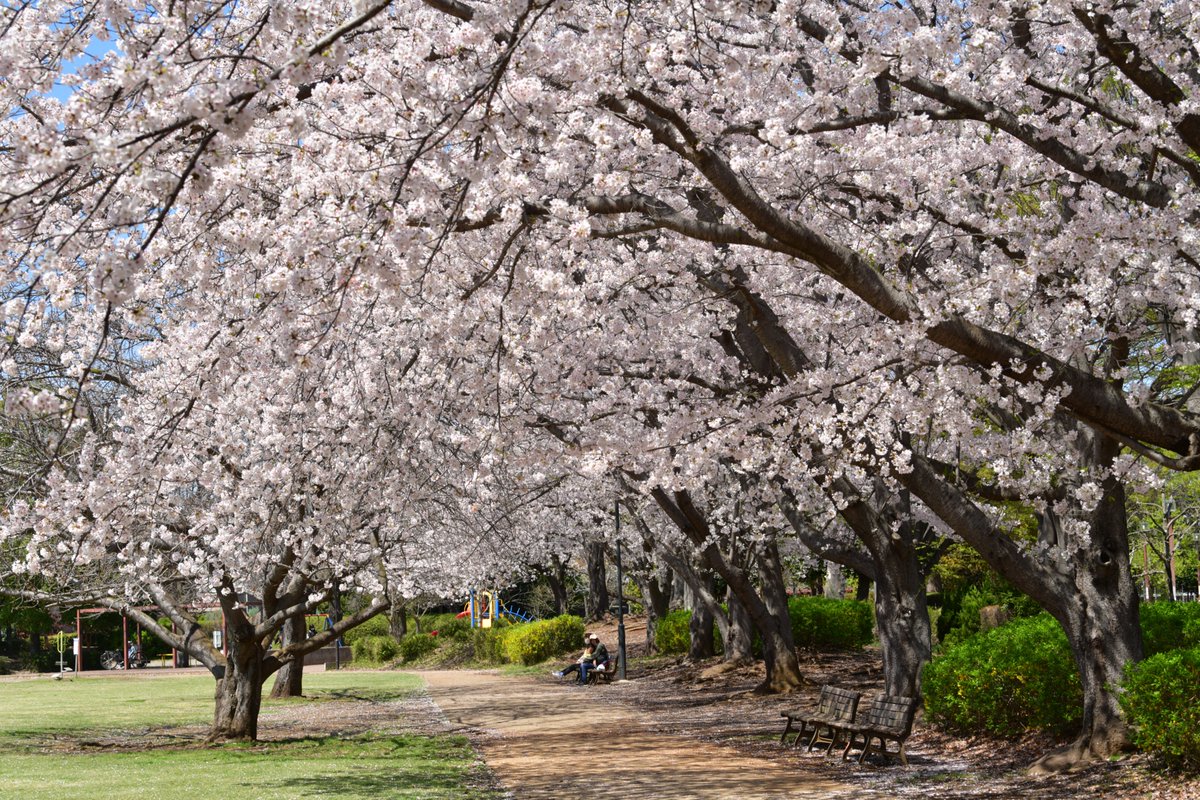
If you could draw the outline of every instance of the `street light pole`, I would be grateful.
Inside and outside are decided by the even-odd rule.
[[[1174,534],[1175,508],[1173,498],[1167,497],[1164,502],[1164,512],[1167,537],[1167,571],[1169,599],[1174,603],[1178,598],[1176,587],[1175,538]]]
[[[626,635],[623,617],[624,609],[623,584],[623,576],[621,554],[619,498],[614,504],[614,509],[616,536],[617,599],[618,605],[617,613],[618,619],[618,670],[617,674],[618,680],[626,680]]]

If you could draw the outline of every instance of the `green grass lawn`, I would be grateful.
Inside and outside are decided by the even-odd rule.
[[[156,678],[75,678],[59,682],[45,679],[0,683],[0,800],[62,800],[67,797],[112,800],[176,797],[192,800],[243,798],[343,798],[347,800],[418,800],[451,799],[495,800],[497,793],[476,787],[485,779],[465,738],[454,736],[388,735],[351,737],[316,737],[277,743],[119,749],[99,747],[87,752],[57,753],[61,745],[77,751],[94,738],[124,734],[133,745],[138,734],[182,724],[205,723],[211,717],[214,681],[205,675]],[[280,703],[380,701],[405,697],[422,690],[419,677],[396,673],[339,672],[305,676],[306,699],[264,702],[264,715]]]

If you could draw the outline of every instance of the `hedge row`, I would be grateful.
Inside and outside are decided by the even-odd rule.
[[[1062,627],[1046,613],[1035,617],[1016,620],[994,630],[972,636],[944,650],[926,668],[923,682],[926,710],[931,721],[960,732],[1016,736],[1034,728],[1068,734],[1081,723],[1082,691],[1078,674]],[[1141,605],[1141,628],[1147,659],[1128,667],[1119,699],[1129,721],[1134,742],[1145,751],[1157,753],[1173,765],[1200,771],[1200,604],[1159,602]]]
[[[427,633],[410,633],[401,639],[398,646],[399,654],[405,662],[414,661],[438,648],[438,638]]]
[[[656,622],[655,637],[656,645],[659,652],[665,654],[678,654],[688,652],[690,643],[690,629],[691,611],[683,609],[670,612]]]
[[[377,614],[344,634],[342,638],[345,644],[353,648],[356,642],[369,637],[390,637],[389,621],[386,614]]]
[[[389,635],[369,635],[361,637],[351,643],[352,654],[354,661],[381,664],[392,661],[400,652],[400,645]]]
[[[1200,647],[1200,603],[1162,602],[1142,603],[1140,610],[1140,616],[1144,652],[1147,657],[1161,653],[1175,650]]]
[[[853,600],[841,600],[815,596],[796,596],[789,598],[788,604],[793,636],[797,646],[806,648],[853,649],[869,644],[873,638],[873,610],[870,603]],[[678,609],[658,621],[656,631],[657,649],[664,654],[686,653],[689,648],[691,611]],[[719,634],[716,648],[721,649]]]
[[[570,614],[551,619],[506,627],[503,637],[503,652],[507,661],[528,665],[540,663],[554,656],[582,648],[582,640],[585,632],[583,620]]]
[[[1174,766],[1200,772],[1200,603],[1157,602],[1141,605],[1141,622],[1144,649],[1148,659],[1128,667],[1119,699],[1130,723],[1134,743],[1143,750],[1158,754]]]
[[[923,678],[926,711],[930,719],[949,729],[966,733],[987,732],[1002,736],[1016,736],[1032,728],[1067,732],[1080,723],[1082,708],[1082,689],[1066,637],[1060,625],[1048,614],[1034,617],[1016,620],[998,628],[969,637],[946,649],[926,667]]]
[[[1128,668],[1119,699],[1130,723],[1134,743],[1144,751],[1157,753],[1172,765],[1195,771],[1200,770],[1200,647],[1160,653]]]
[[[873,639],[873,626],[874,618],[872,605],[868,602],[844,599],[833,599],[820,596],[797,596],[789,598],[788,604],[793,636],[798,647],[821,649],[855,649],[871,643]]]

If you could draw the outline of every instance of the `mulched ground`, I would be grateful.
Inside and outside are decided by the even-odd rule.
[[[716,742],[761,757],[788,763],[801,777],[805,774],[832,779],[861,787],[861,797],[921,798],[925,800],[986,800],[1018,797],[1039,800],[1075,800],[1079,798],[1143,798],[1157,800],[1200,800],[1200,779],[1182,776],[1161,768],[1153,758],[1136,753],[1120,761],[1093,765],[1064,775],[1030,776],[1025,770],[1036,758],[1064,743],[1036,734],[1015,742],[989,738],[964,738],[942,733],[918,719],[906,750],[911,766],[842,762],[836,749],[832,757],[778,744],[784,725],[780,710],[815,706],[821,683],[832,683],[872,695],[882,689],[882,669],[877,653],[867,651],[851,654],[809,653],[800,655],[802,672],[812,683],[810,689],[784,697],[752,694],[763,676],[761,665],[722,673],[716,661],[696,664],[677,659],[638,664],[626,685],[598,688],[598,692],[611,692],[643,710],[648,728],[660,732]]]

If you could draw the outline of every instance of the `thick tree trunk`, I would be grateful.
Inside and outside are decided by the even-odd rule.
[[[689,625],[689,647],[688,658],[692,660],[703,660],[715,656],[714,615],[710,607],[697,594],[689,588],[687,595],[687,604],[692,613]],[[710,593],[713,587],[709,586]]]
[[[883,660],[885,687],[887,694],[920,698],[921,669],[931,658],[931,636],[925,582],[926,566],[922,564],[916,544],[930,532],[926,526],[914,520],[909,492],[892,492],[880,482],[870,502],[855,493],[853,487],[842,487],[843,494],[856,498],[843,509],[843,517],[870,553],[875,584],[875,613]]]
[[[389,632],[392,637],[397,640],[401,639],[408,634],[408,618],[407,607],[405,603],[398,602],[393,604],[389,612]]]
[[[602,542],[597,541],[588,543],[586,550],[586,557],[589,586],[589,592],[585,606],[587,620],[598,621],[606,615],[610,606],[609,592],[607,587],[604,546]]]
[[[274,698],[299,697],[303,696],[303,655],[284,663],[277,672],[270,696]],[[304,639],[307,635],[305,616],[302,612],[285,619],[280,631],[282,647],[286,647]]]
[[[825,561],[826,568],[823,592],[824,596],[831,599],[844,599],[847,586],[844,566],[833,561]]]
[[[1071,540],[1068,547],[1049,550],[1044,560],[1034,560],[1024,553],[954,486],[938,480],[926,461],[914,455],[914,470],[900,478],[983,556],[993,568],[1040,604],[1062,624],[1080,673],[1083,696],[1083,721],[1079,737],[1068,748],[1048,754],[1033,766],[1035,771],[1063,771],[1092,760],[1107,758],[1128,746],[1128,731],[1119,711],[1117,692],[1125,665],[1141,658],[1138,601],[1128,557],[1128,537],[1124,486],[1112,476],[1102,483],[1103,497],[1090,519],[1088,535]],[[1081,449],[1082,463],[1103,467],[1117,454],[1116,445],[1084,430],[1080,438],[1092,445]]]
[[[759,553],[760,562],[766,561],[763,567],[764,588],[761,596],[746,571],[730,561],[715,543],[707,521],[687,492],[675,492],[669,495],[663,489],[652,489],[651,494],[665,513],[702,553],[709,566],[725,580],[729,589],[744,605],[763,642],[766,678],[757,690],[761,692],[788,692],[804,685],[796,655],[786,603],[786,594],[780,562],[773,544]]]
[[[723,659],[730,664],[746,664],[754,661],[752,644],[753,624],[747,609],[734,593],[727,591],[726,602],[728,609],[728,627],[723,633]]]
[[[719,627],[725,637],[729,626],[728,614],[721,607],[715,594],[715,578],[711,570],[704,566],[704,559],[692,550],[686,559],[676,552],[665,552],[661,554],[677,578],[672,584],[681,588],[681,605],[692,613],[689,625],[689,658],[702,659],[712,657],[716,653],[713,631],[714,622]]]
[[[761,581],[762,610],[756,614],[752,603],[747,604],[763,642],[763,657],[766,669],[766,676],[758,692],[787,692],[804,685],[795,649],[782,566],[776,542],[773,538],[763,543],[757,550]]]
[[[556,615],[562,615],[569,613],[569,598],[567,589],[566,570],[566,564],[555,554],[551,559],[550,569],[546,573],[548,583],[552,593]]]
[[[1136,592],[1129,604],[1114,601],[1101,593],[1092,593],[1090,599],[1066,604],[1067,620],[1062,620],[1081,679],[1083,691],[1083,717],[1080,736],[1067,747],[1044,756],[1034,766],[1034,770],[1053,772],[1068,770],[1088,761],[1105,760],[1129,748],[1130,743],[1127,725],[1121,714],[1117,699],[1119,686],[1126,665],[1141,658],[1141,642],[1137,624],[1128,622],[1138,618]]]
[[[909,552],[896,553],[884,563],[878,564],[875,598],[875,611],[882,655],[886,694],[921,698],[920,680],[922,668],[931,659],[931,634],[924,577],[915,553],[908,547],[897,545],[892,550]]]
[[[856,572],[856,584],[855,599],[859,601],[866,601],[870,599],[870,591],[872,583],[871,578],[861,573]]]
[[[263,674],[263,649],[253,635],[253,626],[246,622],[236,623],[227,616],[227,631],[230,647],[223,673],[217,676],[214,715],[209,741],[252,740],[257,739],[257,723],[261,705],[262,684],[265,678]]]
[[[1107,759],[1129,747],[1129,733],[1118,704],[1118,693],[1125,666],[1143,658],[1139,618],[1139,600],[1128,555],[1128,533],[1124,486],[1112,478],[1104,484],[1105,494],[1092,519],[1089,541],[1071,560],[1071,579],[1057,591],[1058,609],[1049,609],[1064,627],[1081,679],[1084,700],[1081,734],[1070,746],[1041,758],[1033,768],[1038,771],[1060,771],[1088,761]]]

